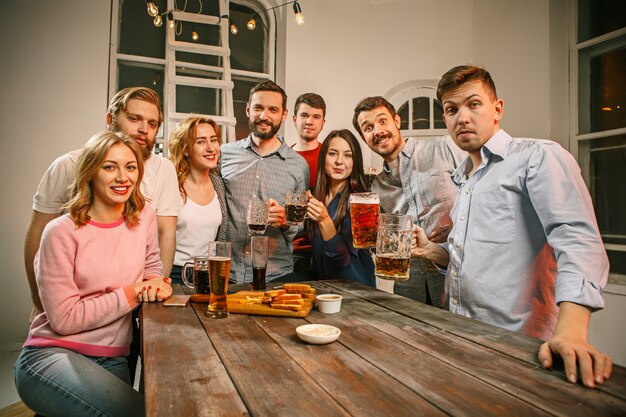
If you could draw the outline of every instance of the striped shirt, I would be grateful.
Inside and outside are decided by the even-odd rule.
[[[248,202],[252,195],[264,200],[273,199],[284,207],[286,190],[306,190],[309,182],[309,169],[306,161],[286,144],[282,137],[278,137],[282,145],[271,154],[260,156],[250,134],[248,137],[233,143],[224,144],[221,148],[221,173],[224,181],[229,225],[228,230],[228,240],[232,242],[231,281],[238,283],[252,282],[252,271],[250,253],[250,240],[246,218]],[[268,226],[265,233],[270,239],[266,280],[270,281],[293,272],[292,241],[298,228],[293,226],[284,231],[278,228]]]

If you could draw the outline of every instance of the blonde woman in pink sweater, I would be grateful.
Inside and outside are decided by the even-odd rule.
[[[132,389],[126,357],[131,340],[131,311],[142,302],[162,301],[171,295],[170,279],[162,276],[162,265],[159,255],[156,218],[138,188],[143,175],[143,162],[140,149],[134,141],[110,132],[101,132],[90,139],[77,162],[77,173],[67,214],[52,221],[45,228],[35,262],[36,278],[44,311],[34,319],[22,352],[15,365],[15,379],[18,392],[24,403],[35,412],[47,416],[144,416],[144,400],[142,395]]]

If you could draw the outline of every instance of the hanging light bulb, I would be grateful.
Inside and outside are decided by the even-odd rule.
[[[293,4],[293,8],[295,15],[295,20],[298,25],[303,25],[305,22],[304,16],[303,16],[301,7],[297,1],[296,0]]]
[[[235,24],[231,24],[230,29],[231,34],[236,35],[238,33],[238,29],[236,25]]]
[[[154,26],[157,27],[161,27],[163,23],[161,16],[157,14],[154,19],[153,22]]]
[[[173,13],[171,11],[167,13],[168,25],[171,29],[174,29],[176,24],[176,23],[173,17]]]
[[[155,17],[159,13],[158,6],[155,5],[154,2],[150,2],[148,3],[147,4],[147,12],[151,17]]]
[[[192,40],[197,41],[199,38],[199,36],[197,32],[196,31],[192,31],[192,35],[191,33]]]
[[[247,23],[247,29],[251,31],[255,29],[256,25],[256,22],[254,18],[251,18]]]

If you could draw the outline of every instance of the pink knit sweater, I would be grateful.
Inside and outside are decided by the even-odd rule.
[[[159,253],[156,218],[154,213],[147,205],[140,215],[141,222],[130,229],[122,219],[116,223],[104,224],[91,221],[78,229],[69,216],[65,215],[50,222],[44,230],[39,251],[35,258],[35,273],[44,312],[36,317],[31,326],[28,339],[23,346],[55,346],[67,348],[85,355],[110,357],[128,355],[131,338],[131,310],[138,305],[131,285],[151,277],[162,276],[162,265]]]

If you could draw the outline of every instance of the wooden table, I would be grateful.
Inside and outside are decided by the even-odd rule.
[[[341,312],[329,316],[314,310],[304,319],[235,315],[218,320],[205,317],[206,305],[194,304],[183,308],[149,304],[144,306],[142,324],[145,397],[147,416],[417,416],[502,416],[543,415],[576,416],[626,416],[626,368],[615,366],[613,378],[594,390],[566,382],[562,371],[544,371],[537,360],[538,340],[469,319],[398,296],[346,281],[313,282],[319,293],[335,292],[344,296]],[[326,345],[308,345],[297,338],[294,328],[307,322],[328,324],[341,328],[342,334],[336,342]]]

